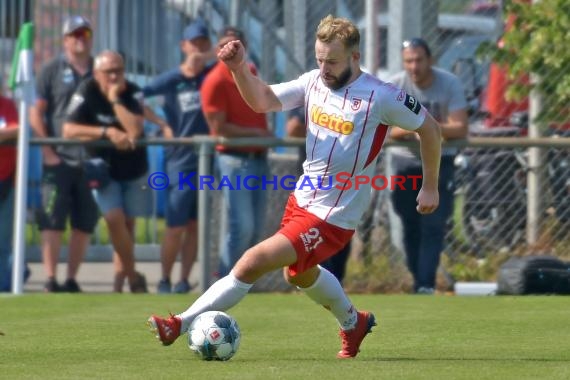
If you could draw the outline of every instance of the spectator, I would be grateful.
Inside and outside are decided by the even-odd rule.
[[[208,127],[201,109],[200,88],[206,75],[212,67],[204,64],[210,59],[215,59],[215,53],[212,49],[207,26],[201,19],[191,24],[184,30],[180,47],[185,59],[181,65],[161,74],[142,90],[146,98],[160,95],[163,110],[168,123],[156,118],[145,109],[145,116],[162,127],[164,137],[189,137],[199,134],[208,134]],[[174,287],[174,293],[186,293],[192,289],[188,281],[197,252],[197,224],[198,192],[187,186],[179,189],[178,173],[190,173],[198,171],[198,159],[193,147],[181,146],[167,146],[165,150],[166,170],[170,182],[167,192],[166,220],[167,225],[161,251],[162,277],[158,285],[158,293],[171,293],[172,289],[170,277],[177,254],[181,251],[181,267],[180,280]]]
[[[326,269],[330,271],[338,280],[342,285],[346,270],[346,264],[350,255],[351,249],[351,241],[349,241],[338,253],[332,256],[321,264]],[[289,137],[306,137],[306,119],[304,110],[302,107],[289,111],[286,126],[286,130]],[[303,175],[303,163],[305,162],[307,155],[305,146],[299,148],[298,175]]]
[[[135,217],[148,215],[151,202],[149,191],[146,184],[148,167],[146,147],[136,147],[136,140],[144,136],[143,125],[142,93],[136,85],[125,79],[123,59],[116,51],[104,51],[95,57],[94,68],[94,78],[84,81],[73,96],[69,106],[63,129],[64,137],[85,140],[109,139],[115,147],[89,148],[90,157],[98,157],[96,169],[98,184],[93,191],[96,202],[106,222],[113,247],[119,258],[115,263],[116,278],[114,291],[118,292],[122,291],[122,279],[127,276],[132,293],[147,292],[145,276],[135,271],[134,248],[134,237]]]
[[[47,292],[81,292],[76,277],[98,219],[97,207],[82,171],[81,164],[83,153],[83,147],[76,145],[72,146],[64,145],[55,147],[43,145],[42,149],[43,161],[42,190],[42,204],[38,216],[38,224],[41,231],[42,258],[47,279],[43,289]],[[30,123],[37,137],[62,137],[62,126],[68,102],[81,81],[92,76],[93,59],[91,55],[93,33],[90,23],[82,16],[72,16],[63,23],[63,53],[50,61],[41,69],[37,79],[37,99],[30,111]],[[65,229],[68,216],[71,224],[71,234],[69,239],[67,277],[62,287],[57,281],[57,265],[62,243],[62,234]]]
[[[414,292],[422,294],[433,294],[436,286],[436,275],[443,246],[448,218],[452,215],[454,196],[454,156],[457,151],[453,148],[445,148],[442,152],[439,182],[440,204],[438,210],[428,215],[421,215],[416,212],[415,203],[419,190],[396,188],[391,195],[395,211],[400,217],[403,227],[404,248],[407,256],[407,265],[414,279]],[[404,70],[393,77],[390,81],[403,89],[423,105],[441,125],[443,139],[448,140],[465,138],[467,134],[467,105],[462,85],[456,76],[441,69],[432,66],[433,61],[429,46],[423,39],[416,38],[403,42],[402,55]],[[419,148],[396,147],[392,149],[392,161],[394,175],[422,175],[422,165],[419,155]],[[391,138],[402,141],[417,140],[417,135],[394,126],[391,130]]]
[[[0,292],[11,292],[12,266],[13,229],[14,209],[14,180],[16,168],[16,149],[12,146],[0,146]],[[0,142],[16,139],[18,134],[18,116],[16,108],[13,102],[9,99],[0,94]],[[31,273],[27,265],[24,274],[24,281],[28,278]]]
[[[329,15],[321,20],[316,32],[315,53],[318,69],[312,70],[291,81],[270,86],[252,74],[245,62],[245,50],[240,41],[229,41],[218,53],[219,59],[230,69],[242,95],[249,105],[258,112],[273,112],[293,109],[303,105],[311,117],[307,122],[307,145],[312,148],[304,168],[304,175],[313,180],[312,185],[325,175],[335,177],[337,173],[352,172],[352,177],[372,175],[378,155],[389,125],[396,124],[420,134],[422,159],[424,163],[424,181],[417,202],[417,212],[431,214],[438,206],[438,180],[441,138],[439,125],[421,105],[403,91],[362,72],[359,67],[360,55],[360,35],[355,25],[348,20]],[[281,268],[287,281],[295,285],[316,303],[330,311],[340,326],[341,348],[336,357],[342,359],[355,357],[363,340],[376,323],[374,313],[356,309],[333,274],[317,265],[334,254],[350,240],[358,223],[370,200],[371,183],[359,188],[342,186],[324,190],[310,186],[301,186],[306,180],[302,178],[289,198],[279,231],[246,251],[228,275],[218,280],[186,310],[179,314],[164,318],[153,315],[148,319],[149,328],[164,345],[170,345],[187,330],[196,317],[204,312],[214,310],[225,311],[239,303],[245,297],[256,281],[268,272]]]
[[[260,181],[248,180],[249,188],[259,187],[255,190],[243,189],[231,189],[227,186],[223,187],[224,206],[227,217],[227,234],[221,248],[220,257],[219,276],[225,276],[249,246],[259,241],[264,226],[267,198],[267,192],[263,189],[261,178],[268,175],[269,171],[266,148],[254,147],[241,148],[217,146],[217,165],[222,178],[227,178],[233,185],[246,176],[256,176]],[[216,136],[231,137],[266,137],[272,135],[267,126],[266,116],[252,110],[242,98],[230,71],[226,65],[218,63],[207,76],[201,89],[203,111],[211,133]],[[244,35],[241,30],[228,26],[222,32],[217,46],[220,50],[228,41],[240,40],[245,43]],[[248,64],[252,73],[257,73],[253,65]]]

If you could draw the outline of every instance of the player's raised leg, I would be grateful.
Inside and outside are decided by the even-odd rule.
[[[149,318],[147,322],[151,330],[164,345],[170,345],[182,334],[186,332],[194,318],[205,311],[226,311],[241,301],[252,287],[254,282],[266,273],[289,265],[295,262],[296,258],[295,250],[287,238],[280,234],[276,234],[246,251],[230,273],[216,282],[190,306],[187,310],[182,313],[165,318],[154,315]]]

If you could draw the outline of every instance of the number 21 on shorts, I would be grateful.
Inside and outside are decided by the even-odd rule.
[[[300,235],[305,247],[306,252],[310,253],[317,248],[317,246],[323,242],[324,240],[318,228],[313,227],[308,230],[308,232],[302,233]]]

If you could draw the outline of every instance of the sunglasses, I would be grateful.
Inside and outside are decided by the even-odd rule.
[[[86,39],[90,39],[92,36],[92,31],[89,29],[78,29],[68,34],[68,36],[71,36],[77,39],[82,38]]]
[[[116,68],[112,68],[99,70],[104,74],[107,75],[113,75],[111,74],[120,75],[124,73],[124,69],[123,67],[120,67]]]
[[[431,51],[427,42],[421,38],[411,38],[413,39],[403,41],[402,45],[402,49],[412,48],[419,47],[423,48],[427,54],[428,57],[431,56]]]

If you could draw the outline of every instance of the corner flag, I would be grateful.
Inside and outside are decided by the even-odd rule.
[[[19,124],[16,177],[13,247],[12,293],[20,295],[23,291],[25,260],[25,236],[26,210],[28,168],[29,137],[28,118],[28,110],[34,100],[33,51],[34,27],[32,23],[25,23],[21,27],[12,64],[9,80],[9,85],[13,91],[18,89],[19,107]]]
[[[26,23],[22,25],[17,42],[16,49],[12,62],[12,63],[8,85],[13,91],[19,84],[27,82],[33,81],[33,50],[34,28],[33,23]]]

